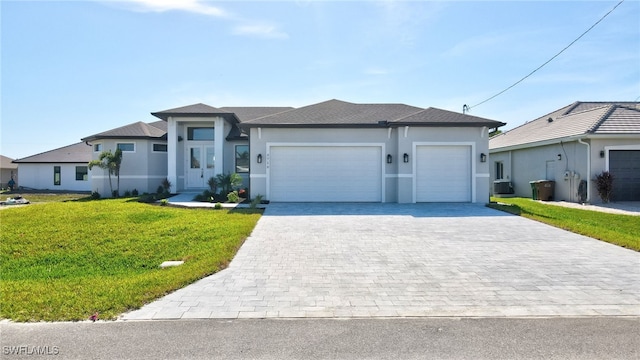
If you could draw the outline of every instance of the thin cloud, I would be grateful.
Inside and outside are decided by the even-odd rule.
[[[230,15],[219,7],[212,6],[200,0],[128,0],[122,1],[107,2],[110,3],[129,8],[132,10],[142,12],[157,12],[178,11],[182,11],[217,17],[227,17]]]
[[[234,35],[248,36],[252,36],[264,38],[279,39],[285,39],[289,37],[288,33],[280,31],[275,25],[253,24],[255,25],[242,25],[236,26],[233,30]]]

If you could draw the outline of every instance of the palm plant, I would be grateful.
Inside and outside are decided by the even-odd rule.
[[[122,161],[122,151],[117,148],[113,154],[111,150],[103,151],[99,156],[99,158],[88,163],[88,167],[90,170],[95,166],[103,169],[108,171],[108,176],[111,193],[115,196],[119,196],[119,191],[120,169]],[[115,192],[114,192],[112,184],[112,175],[115,175],[117,179],[117,188]]]

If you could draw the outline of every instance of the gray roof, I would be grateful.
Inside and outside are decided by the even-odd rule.
[[[293,110],[293,107],[222,107],[221,110],[227,111],[236,114],[236,115],[240,122],[251,120],[262,117],[272,115],[286,111]]]
[[[132,138],[130,139],[161,139],[166,137],[167,129],[167,123],[164,121],[157,121],[152,123],[137,122],[103,132],[86,137],[81,140],[86,141],[93,141],[99,139]]]
[[[497,127],[505,124],[499,122],[433,108],[426,109],[402,104],[356,104],[334,99],[331,100],[284,112],[247,121],[243,121],[239,126],[244,127],[270,126],[277,127],[367,127],[412,125],[423,126],[486,126]]]
[[[17,165],[13,163],[14,159],[1,155],[0,156],[0,169],[17,169]]]
[[[496,149],[562,139],[569,137],[585,135],[640,135],[640,102],[624,102],[620,103],[610,102],[576,102],[511,130],[493,137],[489,141],[489,149]]]
[[[220,116],[224,117],[228,119],[235,119],[237,122],[237,119],[233,113],[228,111],[213,107],[202,103],[195,104],[161,111],[157,112],[152,112],[151,114],[163,120],[167,121],[170,116],[186,116],[199,117]]]
[[[92,147],[83,142],[81,142],[34,155],[13,161],[18,164],[23,163],[87,163],[91,161],[92,155]]]
[[[411,125],[434,126],[485,126],[491,128],[495,128],[506,125],[503,122],[488,119],[435,108],[430,107],[424,110],[392,122],[401,125]]]

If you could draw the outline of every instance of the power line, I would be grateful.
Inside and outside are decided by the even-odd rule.
[[[463,113],[465,113],[471,109],[483,104],[493,99],[509,90],[517,85],[532,75],[557,57],[579,40],[615,10],[618,6],[622,4],[626,0],[621,0],[609,11],[590,27],[568,45],[544,63],[516,82],[505,89],[473,106],[463,105]]]

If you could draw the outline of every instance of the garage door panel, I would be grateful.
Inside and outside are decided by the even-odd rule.
[[[439,145],[437,146],[418,146],[416,150],[416,202],[471,202],[471,146]]]
[[[614,178],[612,186],[612,201],[640,201],[640,150],[611,150],[609,154],[609,169]]]
[[[372,146],[283,146],[270,148],[270,169],[269,173],[270,191],[270,200],[300,202],[308,201],[317,202],[343,202],[366,201],[377,202],[381,201],[382,172],[381,159],[381,148]]]

